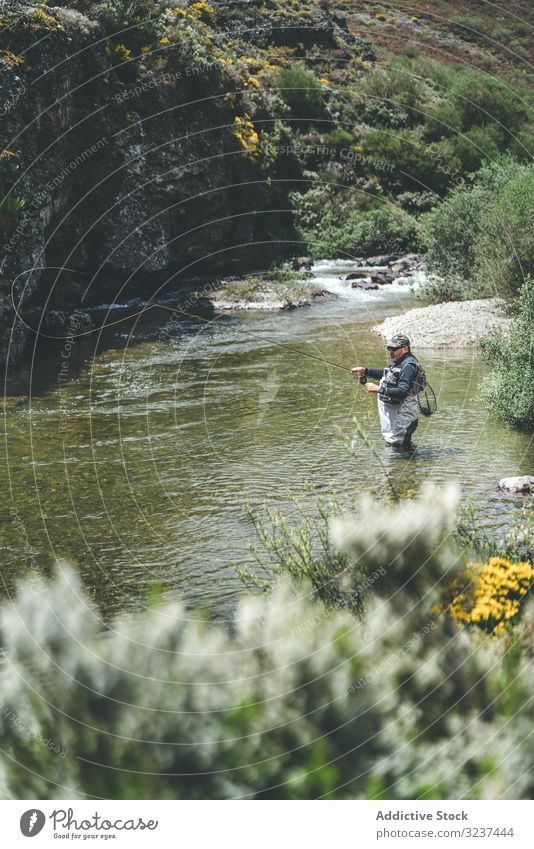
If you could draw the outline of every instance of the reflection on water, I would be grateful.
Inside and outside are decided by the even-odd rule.
[[[290,313],[224,316],[209,325],[185,320],[162,333],[167,316],[153,314],[105,337],[93,352],[94,341],[75,342],[66,360],[58,349],[42,346],[31,353],[24,365],[9,374],[5,412],[4,512],[2,518],[3,575],[7,591],[12,591],[16,576],[47,570],[56,557],[76,562],[99,604],[106,610],[135,605],[155,583],[166,593],[183,595],[193,604],[227,611],[242,588],[232,566],[251,560],[247,548],[254,538],[244,507],[266,504],[291,511],[291,499],[311,500],[310,489],[323,496],[336,492],[344,503],[351,504],[365,491],[382,494],[388,489],[383,466],[363,444],[350,458],[336,430],[352,433],[355,415],[369,432],[398,493],[412,496],[426,480],[460,482],[464,496],[480,504],[484,526],[501,528],[522,500],[496,492],[498,478],[533,471],[531,438],[510,430],[485,411],[476,391],[485,367],[476,353],[423,352],[421,358],[438,398],[439,412],[430,419],[421,419],[411,455],[383,450],[375,402],[348,373],[233,332],[244,328],[347,366],[386,363],[381,341],[368,330],[380,318],[412,306],[406,287],[367,292],[347,289],[333,264],[320,268],[321,279],[335,278],[341,299]]]

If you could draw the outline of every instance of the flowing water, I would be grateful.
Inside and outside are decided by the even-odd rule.
[[[347,372],[243,335],[246,330],[344,365],[385,365],[386,358],[381,339],[369,331],[374,323],[415,305],[409,287],[396,284],[372,291],[353,290],[343,279],[351,264],[324,262],[314,268],[315,279],[339,294],[337,299],[290,312],[224,314],[209,324],[194,320],[169,321],[169,314],[154,312],[99,336],[72,341],[69,348],[38,342],[21,367],[9,370],[5,408],[5,461],[3,465],[2,562],[4,592],[12,592],[18,575],[48,573],[57,558],[77,566],[96,600],[105,611],[142,604],[152,586],[159,585],[166,596],[184,596],[190,605],[226,615],[244,588],[234,566],[253,562],[247,547],[256,540],[245,507],[277,506],[292,514],[295,497],[312,506],[316,494],[337,494],[342,502],[352,504],[364,490],[384,494],[387,485],[383,468],[363,443],[350,458],[337,430],[353,433],[355,415],[369,432],[398,492],[405,497],[417,492],[424,481],[459,481],[464,497],[478,504],[482,525],[499,533],[522,503],[521,499],[496,492],[499,477],[533,472],[532,438],[509,429],[485,410],[476,390],[486,368],[477,352],[424,351],[419,354],[438,398],[438,414],[420,422],[413,456],[396,455],[382,446],[375,402]]]

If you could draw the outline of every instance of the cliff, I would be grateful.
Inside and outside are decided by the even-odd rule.
[[[438,129],[453,124],[448,110],[462,104],[462,85],[473,89],[471,78],[449,85],[438,78],[447,64],[519,72],[521,43],[501,48],[495,38],[464,22],[451,23],[435,3],[424,3],[423,18],[406,5],[382,7],[375,3],[261,0],[179,2],[170,8],[155,0],[118,0],[112,4],[75,0],[57,5],[5,2],[0,7],[0,360],[17,360],[30,331],[13,315],[11,287],[22,312],[57,334],[70,309],[96,301],[113,302],[125,281],[133,281],[149,293],[209,274],[265,267],[288,254],[361,253],[416,247],[415,217],[442,197],[454,179],[480,166],[481,138],[453,149],[449,133]],[[516,129],[528,128],[526,111],[507,93],[505,103],[522,117]],[[508,149],[512,141],[493,132],[489,153]],[[487,100],[495,104],[494,88],[480,95],[480,115],[487,114]],[[415,68],[414,43],[428,64]],[[532,136],[523,131],[522,149],[528,150]],[[514,22],[516,39],[529,39]],[[386,208],[393,199],[399,212],[393,216]],[[54,268],[84,271],[83,276]],[[517,22],[516,3],[510,19]]]

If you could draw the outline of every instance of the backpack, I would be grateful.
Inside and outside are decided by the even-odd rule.
[[[427,380],[424,368],[417,362],[418,370],[413,385],[414,391],[416,392],[419,409],[422,415],[429,417],[437,411],[437,400],[434,392]],[[422,401],[420,397],[420,393],[425,393]]]
[[[427,385],[428,385],[424,368],[417,362],[418,368],[417,374],[414,380],[413,385],[414,391],[418,394],[426,389]]]

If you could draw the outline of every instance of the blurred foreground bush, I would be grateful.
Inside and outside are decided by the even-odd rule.
[[[63,564],[53,582],[34,580],[21,585],[17,599],[2,604],[0,622],[5,661],[0,670],[1,705],[0,712],[0,789],[6,798],[74,798],[89,795],[107,798],[498,798],[529,798],[533,791],[531,709],[534,687],[514,640],[493,640],[482,631],[461,629],[446,615],[436,616],[431,610],[441,585],[462,570],[463,556],[451,537],[458,493],[428,487],[418,500],[389,507],[364,499],[353,516],[336,518],[330,543],[340,549],[347,574],[338,576],[348,590],[364,574],[378,575],[367,582],[365,611],[356,616],[321,602],[311,574],[273,588],[271,596],[243,599],[229,628],[197,619],[180,603],[158,603],[141,614],[124,614],[105,628],[74,572]],[[529,634],[528,617],[520,623]]]

